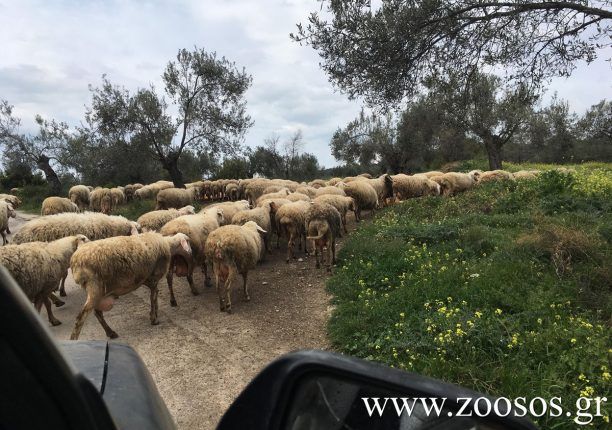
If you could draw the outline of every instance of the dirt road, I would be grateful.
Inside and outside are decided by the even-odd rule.
[[[184,429],[210,429],[215,427],[223,412],[253,376],[269,362],[280,355],[293,350],[308,348],[324,349],[328,347],[325,326],[330,310],[329,299],[324,287],[326,273],[324,269],[315,270],[313,258],[303,257],[303,262],[295,261],[288,264],[284,262],[284,248],[281,244],[281,250],[277,250],[249,275],[251,302],[243,302],[239,285],[234,286],[231,315],[219,312],[217,295],[214,288],[204,288],[201,273],[195,279],[201,295],[192,296],[185,279],[175,280],[175,293],[179,307],[171,308],[165,279],[160,285],[159,304],[159,325],[151,326],[149,322],[149,289],[142,288],[118,300],[112,310],[105,314],[107,322],[120,336],[117,341],[129,344],[137,350],[149,369],[179,428]],[[69,276],[66,286],[67,295],[64,307],[54,308],[56,317],[64,323],[56,327],[49,327],[54,337],[63,340],[68,339],[77,313],[85,300],[85,295]],[[85,324],[80,339],[105,339],[104,331],[92,314]],[[18,217],[10,222],[13,234],[33,215],[18,213]],[[43,309],[41,316],[47,326],[46,314]]]

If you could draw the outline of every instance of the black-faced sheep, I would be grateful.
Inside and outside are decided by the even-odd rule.
[[[115,338],[119,336],[108,326],[102,313],[112,308],[115,299],[145,285],[150,289],[150,321],[152,325],[158,324],[158,282],[169,270],[171,261],[175,262],[173,268],[179,275],[186,272],[186,259],[191,253],[189,239],[183,233],[165,237],[158,233],[150,232],[135,236],[110,238],[82,245],[73,255],[70,266],[76,283],[87,291],[87,300],[77,316],[70,340],[78,339],[86,318],[93,309],[108,338]]]
[[[231,225],[222,227],[212,232],[208,237],[206,244],[206,254],[208,259],[212,261],[216,287],[219,296],[220,310],[228,313],[232,313],[231,302],[231,284],[239,273],[243,278],[243,288],[245,300],[250,300],[247,283],[248,271],[254,268],[264,255],[264,244],[261,235],[267,233],[252,220],[241,226]]]

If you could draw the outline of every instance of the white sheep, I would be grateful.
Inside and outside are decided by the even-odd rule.
[[[213,264],[213,269],[216,287],[218,292],[221,312],[231,313],[231,284],[238,274],[243,276],[243,288],[245,300],[250,300],[247,284],[248,271],[254,268],[264,255],[264,244],[261,235],[267,233],[252,220],[241,226],[229,225],[221,227],[210,234],[206,242],[206,256]]]
[[[71,187],[68,194],[69,199],[78,206],[79,210],[82,211],[86,210],[89,206],[90,202],[90,192],[86,185],[76,185]]]
[[[16,213],[11,203],[0,199],[0,234],[3,240],[3,245],[7,245],[8,241],[5,234],[10,233],[9,226],[9,218],[16,218]]]
[[[77,316],[70,340],[78,339],[86,318],[93,309],[108,338],[117,338],[118,334],[110,328],[104,319],[103,312],[108,311],[112,308],[115,299],[145,285],[150,289],[150,321],[152,325],[158,324],[158,282],[168,272],[171,262],[177,274],[184,274],[187,269],[186,261],[191,252],[188,236],[180,233],[167,237],[155,232],[144,233],[144,234],[126,237],[115,237],[84,244],[73,254],[70,266],[76,283],[86,290],[88,298]]]
[[[73,202],[68,198],[53,196],[52,197],[48,197],[43,200],[41,208],[41,216],[51,215],[68,212],[79,212],[79,207]]]
[[[192,254],[191,258],[187,259],[187,271],[183,274],[178,276],[186,276],[193,295],[198,295],[199,293],[194,284],[193,277],[193,271],[196,266],[200,266],[204,275],[204,282],[205,286],[209,285],[210,280],[208,275],[205,257],[205,245],[208,235],[222,224],[224,219],[224,210],[218,206],[193,215],[184,215],[170,221],[161,228],[160,233],[164,236],[172,236],[178,233],[184,233],[189,239],[192,250]],[[171,306],[177,306],[173,288],[173,278],[175,271],[169,270],[167,276],[167,281],[170,294],[170,302]]]
[[[158,231],[167,223],[173,219],[183,215],[188,215],[196,213],[194,207],[189,205],[178,209],[157,210],[145,213],[138,218],[137,222],[141,227],[143,232],[152,231]]]
[[[87,212],[83,213],[65,213],[40,217],[29,221],[14,235],[14,242],[18,244],[21,243],[38,241],[45,242],[56,240],[63,237],[81,234],[86,236],[91,240],[97,240],[110,237],[137,234],[140,227],[136,222],[127,219],[121,216],[111,216],[98,213]]]
[[[56,240],[49,243],[34,242],[16,245],[10,245],[0,248],[0,264],[8,270],[30,300],[34,303],[38,312],[44,304],[47,311],[49,322],[54,326],[62,323],[52,315],[50,296],[57,288],[61,280],[65,276],[71,257],[78,247],[89,240],[83,235],[75,235]]]

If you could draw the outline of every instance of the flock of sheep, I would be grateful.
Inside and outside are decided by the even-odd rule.
[[[259,178],[236,180],[199,181],[185,185],[185,189],[174,188],[172,182],[162,181],[147,185],[135,184],[109,189],[78,185],[71,188],[68,197],[49,197],[42,203],[41,216],[26,223],[13,237],[13,244],[7,244],[8,222],[21,202],[17,196],[0,193],[0,232],[5,246],[0,247],[0,264],[6,267],[39,311],[44,303],[51,325],[61,324],[52,314],[52,302],[57,306],[65,304],[55,293],[65,297],[64,282],[70,268],[76,283],[87,291],[87,299],[76,319],[70,339],[78,339],[85,320],[92,310],[109,338],[118,337],[105,321],[103,313],[111,309],[115,299],[145,284],[150,290],[150,322],[157,325],[158,282],[166,275],[172,307],[177,305],[173,289],[173,276],[186,277],[192,293],[199,294],[193,279],[193,270],[199,266],[204,275],[204,285],[211,285],[206,266],[211,266],[222,312],[231,313],[231,285],[239,273],[242,277],[244,299],[250,300],[246,275],[272,250],[272,238],[276,235],[276,248],[280,247],[280,236],[287,240],[287,262],[294,257],[295,245],[307,252],[307,242],[312,244],[318,269],[323,261],[329,271],[335,262],[335,242],[346,230],[346,215],[350,210],[360,222],[363,210],[373,210],[399,200],[431,195],[451,196],[469,189],[479,183],[494,180],[510,180],[536,177],[538,171],[521,171],[514,174],[500,170],[484,172],[475,170],[468,173],[434,171],[415,175],[383,175],[375,179],[367,174],[346,178],[318,179],[306,184],[287,180]],[[132,199],[154,199],[157,207],[135,221],[110,214],[119,206]],[[194,202],[204,203],[203,209],[195,213]]]

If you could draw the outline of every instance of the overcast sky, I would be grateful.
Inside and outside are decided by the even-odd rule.
[[[162,0],[156,1],[66,0],[62,1],[0,0],[0,98],[14,105],[16,113],[28,126],[36,113],[75,125],[82,119],[85,107],[90,101],[88,84],[99,85],[103,73],[113,82],[133,89],[153,83],[161,90],[161,74],[168,61],[174,58],[179,48],[191,48],[195,45],[225,56],[253,75],[253,84],[247,94],[248,110],[255,123],[246,136],[246,144],[256,146],[272,133],[277,133],[284,139],[299,127],[304,131],[305,151],[314,153],[325,167],[335,164],[327,145],[336,127],[345,124],[356,116],[361,105],[335,92],[318,66],[318,57],[312,49],[292,42],[288,36],[298,22],[306,20],[308,13],[319,6],[315,0]],[[581,65],[569,79],[556,79],[550,87],[568,101],[572,109],[580,113],[603,98],[612,98],[612,71],[607,54],[589,66]]]

